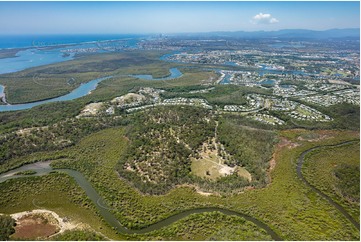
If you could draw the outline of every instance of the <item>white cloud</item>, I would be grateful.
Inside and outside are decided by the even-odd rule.
[[[277,23],[280,21],[275,18],[270,15],[272,14],[266,14],[268,13],[262,14],[264,13],[259,13],[252,18],[251,22],[254,24],[272,24]]]

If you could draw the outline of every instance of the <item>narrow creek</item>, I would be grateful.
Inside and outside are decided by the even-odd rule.
[[[337,147],[349,144],[356,142],[359,142],[359,140],[353,140],[351,141],[347,141],[340,143],[332,145],[327,145],[317,146],[309,149],[301,153],[301,154],[298,159],[297,168],[297,174],[300,179],[309,187],[315,192],[319,195],[325,199],[332,205],[342,214],[352,223],[354,227],[360,230],[360,224],[356,221],[352,217],[343,207],[336,202],[330,197],[314,186],[308,182],[302,173],[302,167],[305,161],[304,159],[306,155],[313,151],[317,149],[328,147]]]
[[[207,212],[220,212],[227,215],[234,215],[245,219],[255,224],[266,231],[271,236],[273,240],[279,241],[282,240],[269,226],[257,219],[248,215],[231,210],[213,207],[201,208],[197,208],[183,211],[177,214],[169,216],[169,217],[144,228],[135,230],[126,228],[125,226],[121,225],[115,216],[111,213],[111,209],[107,208],[105,205],[101,204],[102,198],[82,174],[77,171],[69,169],[54,169],[50,166],[51,160],[46,162],[39,162],[22,166],[2,174],[0,174],[0,182],[21,177],[30,177],[27,175],[15,175],[19,172],[28,170],[32,170],[36,172],[36,174],[30,176],[36,176],[48,174],[52,171],[58,171],[63,172],[74,178],[78,185],[85,191],[87,195],[92,201],[105,221],[119,232],[125,234],[142,234],[158,230],[175,222],[192,214],[195,214]]]

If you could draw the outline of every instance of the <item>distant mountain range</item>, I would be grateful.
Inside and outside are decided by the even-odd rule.
[[[331,29],[322,31],[301,29],[287,29],[275,31],[255,31],[251,32],[245,31],[237,31],[233,32],[223,31],[203,33],[195,33],[181,34],[191,37],[199,36],[206,37],[212,37],[210,36],[219,37],[247,38],[291,38],[314,39],[319,39],[342,38],[360,38],[360,28],[349,28],[347,29]]]

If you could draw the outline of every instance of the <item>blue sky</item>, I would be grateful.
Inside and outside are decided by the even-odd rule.
[[[134,33],[169,33],[223,31],[237,31],[242,30],[246,31],[292,29],[305,29],[322,30],[334,28],[360,28],[360,3],[356,1],[349,2],[252,2],[0,2],[0,34],[43,34],[64,33],[77,34],[94,33],[117,33],[121,34]]]

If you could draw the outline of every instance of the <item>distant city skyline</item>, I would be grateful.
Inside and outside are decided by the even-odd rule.
[[[256,31],[263,30],[267,31],[285,29],[299,29],[322,30],[337,28],[360,28],[360,5],[359,1],[321,2],[257,2],[252,2],[0,2],[0,34],[88,34],[92,33],[107,34],[117,34],[184,33],[222,31]]]

